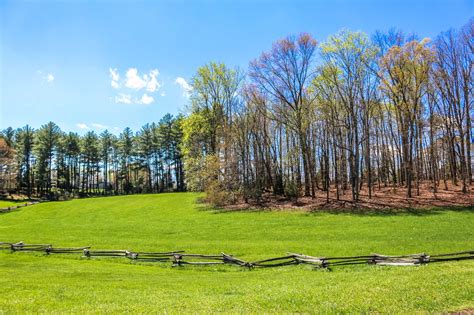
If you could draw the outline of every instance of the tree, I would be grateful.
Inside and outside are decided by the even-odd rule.
[[[82,140],[81,147],[81,156],[83,173],[82,178],[82,191],[85,191],[87,193],[93,192],[94,189],[97,194],[99,183],[99,163],[100,159],[99,152],[99,139],[97,135],[94,131],[90,131],[85,134]]]
[[[33,158],[34,136],[34,131],[28,124],[26,126],[20,129],[16,133],[16,141],[15,139],[18,164],[18,183],[20,191],[24,187],[26,187],[26,193],[28,197],[32,197],[33,180],[33,176],[32,172],[33,166]]]
[[[313,78],[312,64],[317,43],[309,34],[304,33],[296,37],[291,36],[274,43],[271,52],[263,53],[259,58],[251,62],[249,75],[256,86],[267,94],[271,101],[269,110],[275,113],[274,117],[278,117],[282,122],[287,127],[294,131],[298,137],[301,155],[303,161],[304,181],[304,187],[305,195],[310,195],[311,187],[311,173],[309,145],[306,137],[307,131],[307,126],[304,120],[307,115],[310,108],[311,100],[307,93],[307,89]],[[313,187],[313,197],[314,195],[314,185]]]
[[[184,115],[178,115],[173,121],[172,128],[171,132],[172,132],[173,141],[172,145],[173,153],[172,153],[174,165],[176,183],[176,187],[177,191],[185,191],[185,183],[184,176],[185,178],[184,170],[182,149],[182,141],[183,135],[182,126],[184,119]]]
[[[457,132],[456,140],[453,139],[452,143],[459,142],[459,148],[452,148],[452,151],[458,151],[463,193],[467,191],[467,186],[472,180],[471,160],[470,151],[471,116],[472,64],[472,37],[469,36],[466,26],[462,31],[458,32],[451,30],[441,34],[437,39],[435,43],[435,51],[436,55],[434,80],[439,92],[444,113],[448,116],[447,118],[453,125]],[[471,32],[473,28],[472,20],[470,24]],[[451,132],[454,139],[454,132]]]
[[[0,139],[0,189],[6,189],[11,190],[13,187],[15,175],[15,152],[13,148],[9,145],[6,139],[2,136]]]
[[[372,107],[375,101],[377,82],[371,70],[374,64],[377,51],[376,47],[371,43],[366,35],[360,32],[352,32],[344,30],[330,37],[328,41],[321,46],[322,52],[322,57],[326,64],[324,71],[321,72],[335,89],[343,107],[346,117],[342,118],[348,133],[348,142],[342,147],[349,152],[350,175],[353,200],[357,201],[359,197],[360,165],[360,150],[361,144],[365,144],[365,158],[367,165],[369,198],[371,194],[370,134],[369,129]]]
[[[15,131],[12,127],[5,128],[7,129],[2,130],[0,134],[2,138],[8,146],[12,147],[14,143]]]
[[[190,177],[198,177],[193,175],[194,165],[209,165],[207,156],[214,156],[220,167],[214,174],[215,180],[223,180],[222,189],[233,191],[239,188],[238,174],[236,172],[236,155],[232,136],[234,132],[234,125],[233,121],[235,112],[239,104],[238,94],[243,77],[239,69],[232,69],[221,63],[212,62],[198,69],[192,81],[193,91],[191,96],[192,104],[192,114],[182,122],[183,129],[183,151],[186,170]],[[199,187],[203,182],[196,180],[196,184],[190,183],[189,188]]]
[[[429,80],[430,70],[433,59],[433,52],[427,45],[429,40],[425,39],[421,41],[413,40],[402,46],[395,46],[389,49],[387,53],[380,59],[379,63],[381,70],[380,74],[381,82],[381,87],[390,101],[394,105],[397,121],[401,136],[403,152],[403,165],[404,173],[407,185],[407,196],[412,198],[413,165],[414,141],[421,137],[420,131],[417,127],[421,119],[421,114],[423,111],[423,105],[422,100],[426,93]]]
[[[138,150],[143,168],[145,169],[147,178],[147,191],[152,191],[153,187],[152,180],[152,165],[153,145],[154,147],[153,138],[153,129],[149,124],[145,124],[142,128],[137,137],[138,143]]]
[[[67,190],[71,191],[78,191],[80,186],[80,166],[81,144],[81,139],[77,133],[70,132],[64,137],[65,147],[65,156],[67,168],[66,181],[65,186]]]
[[[123,185],[123,189],[127,194],[132,192],[133,186],[131,179],[132,175],[132,164],[135,144],[134,137],[132,131],[129,127],[126,127],[120,135],[119,138],[119,151],[121,163],[121,178],[125,179],[125,183]]]
[[[102,161],[103,169],[104,189],[104,193],[107,194],[110,189],[109,180],[109,167],[111,158],[113,141],[114,137],[107,129],[100,134],[100,157]]]
[[[55,153],[58,143],[60,133],[60,129],[54,122],[50,122],[40,127],[36,134],[36,139],[37,139],[35,148],[36,150],[35,154],[37,158],[36,168],[36,178],[37,186],[41,194],[42,193],[50,193],[52,186],[53,170]]]

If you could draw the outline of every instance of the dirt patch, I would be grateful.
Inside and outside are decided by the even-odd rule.
[[[469,309],[465,309],[456,311],[451,311],[444,314],[448,314],[465,315],[470,315],[474,314],[474,308],[467,308]]]
[[[474,186],[469,187],[468,193],[462,193],[461,186],[449,185],[447,190],[439,188],[436,194],[428,183],[420,186],[420,192],[417,196],[417,190],[413,188],[413,198],[406,198],[407,190],[405,187],[374,187],[372,194],[372,198],[368,199],[368,192],[365,187],[361,190],[359,201],[356,202],[352,201],[351,191],[347,190],[341,194],[337,201],[335,188],[329,192],[329,202],[326,200],[326,191],[318,191],[315,198],[309,197],[300,197],[297,201],[275,196],[270,193],[264,195],[260,203],[246,203],[242,202],[225,207],[225,210],[275,209],[303,209],[311,211],[324,210],[340,211],[367,210],[415,209],[444,208],[474,208]]]

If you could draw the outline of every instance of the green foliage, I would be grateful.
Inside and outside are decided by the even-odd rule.
[[[230,189],[226,189],[226,182],[223,175],[219,161],[216,155],[210,154],[204,156],[186,158],[186,162],[187,186],[189,191],[205,191],[205,196],[204,200],[214,206],[222,206],[234,203],[237,198],[237,192]]]
[[[205,158],[201,156],[197,157],[187,157],[185,160],[185,171],[187,176],[186,181],[188,191],[197,192],[204,190],[204,180],[199,176],[202,172],[205,165]]]
[[[35,148],[37,160],[36,165],[37,186],[41,190],[51,191],[52,183],[53,160],[60,135],[60,129],[55,123],[49,122],[38,130],[36,134],[36,144]]]
[[[188,189],[192,191],[206,191],[207,199],[211,204],[220,205],[235,201],[239,186],[234,179],[236,177],[235,170],[230,167],[231,163],[236,163],[234,149],[235,143],[231,140],[234,133],[233,119],[238,107],[238,93],[243,77],[238,69],[228,68],[225,64],[211,62],[198,69],[192,81],[193,91],[191,98],[192,104],[191,112],[188,117],[182,119],[182,133],[183,139],[181,147],[183,154],[187,185]]]
[[[184,118],[182,122],[183,142],[181,148],[183,154],[187,157],[198,156],[209,150],[208,149],[208,139],[210,135],[210,128],[209,123],[205,116],[204,112],[200,111],[195,111],[188,116]]]
[[[32,183],[33,179],[32,172],[33,146],[34,148],[34,131],[31,127],[27,125],[16,132],[15,139],[16,154],[18,169],[18,186],[27,188],[26,194],[31,197],[32,189]]]

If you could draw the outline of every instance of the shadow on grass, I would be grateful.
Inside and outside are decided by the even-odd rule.
[[[8,201],[13,202],[13,204],[9,206],[0,208],[0,215],[8,213],[15,212],[20,210],[24,207],[33,205],[41,203],[36,199],[26,199],[16,200],[0,199],[0,201]]]
[[[21,206],[20,208],[16,208],[8,209],[9,208],[0,209],[0,216],[6,216],[7,214],[16,212],[21,210]]]
[[[205,202],[201,200],[197,200],[195,205],[198,211],[209,212],[216,214],[235,213],[256,213],[269,212],[290,211],[285,209],[274,209],[269,207],[250,205],[245,208],[228,208],[224,207],[214,206]],[[302,210],[295,210],[298,211]]]
[[[395,216],[399,215],[420,216],[428,216],[441,214],[447,212],[463,212],[474,213],[474,206],[450,206],[448,207],[415,208],[411,207],[378,209],[368,208],[337,209],[313,209],[308,211],[309,214],[313,214],[326,213],[338,215],[348,215],[371,216]]]
[[[414,216],[429,216],[441,214],[447,212],[461,212],[474,213],[474,206],[460,206],[438,207],[425,207],[421,208],[409,207],[391,208],[387,207],[383,208],[379,208],[357,207],[357,206],[341,208],[331,208],[324,205],[320,207],[306,208],[305,207],[277,208],[255,205],[249,205],[245,208],[238,208],[214,207],[211,205],[203,203],[198,203],[197,208],[200,211],[204,211],[211,212],[215,214],[244,213],[255,213],[272,212],[276,213],[281,212],[292,212],[305,213],[309,215],[329,214],[338,215],[374,216],[399,216],[403,215]]]

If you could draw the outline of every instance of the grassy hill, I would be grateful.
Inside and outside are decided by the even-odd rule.
[[[25,204],[25,201],[21,202],[20,201],[4,200],[0,200],[0,209],[8,208],[9,207],[16,206],[20,204]]]
[[[371,312],[446,311],[474,308],[474,261],[435,264],[416,267],[388,267],[368,266],[340,267],[331,272],[300,266],[293,266],[270,269],[246,270],[231,266],[205,267],[171,267],[167,264],[137,264],[124,259],[84,260],[74,256],[46,256],[39,254],[2,252],[0,256],[0,312],[50,311],[65,312],[129,311],[140,312],[226,311],[243,312],[271,311],[279,312]],[[289,251],[318,256],[368,254],[374,252],[385,254],[402,254],[419,252],[436,253],[474,249],[474,212],[470,210],[439,210],[372,215],[313,213],[297,211],[219,212],[194,203],[198,195],[189,193],[123,196],[43,203],[0,215],[0,241],[36,243],[51,243],[56,246],[92,246],[96,249],[128,249],[138,251],[184,250],[197,253],[229,253],[245,260],[251,260],[281,255]]]

